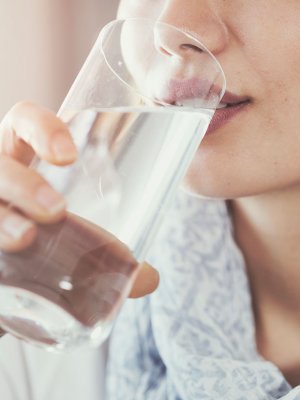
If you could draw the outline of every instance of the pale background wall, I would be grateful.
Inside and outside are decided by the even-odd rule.
[[[98,34],[101,27],[107,22],[115,17],[118,0],[0,0],[0,119],[15,102],[25,99],[29,99],[44,105],[56,111],[80,68]]]
[[[89,51],[102,25],[114,17],[118,0],[0,0],[0,119],[15,102],[22,99],[31,99],[49,107],[56,111]],[[44,352],[32,346],[25,347],[22,351],[19,342],[8,334],[0,343],[0,400],[16,399],[15,393],[19,394],[20,399],[84,399],[104,399],[103,390],[104,386],[103,379],[104,354],[101,350],[89,351],[59,356]]]

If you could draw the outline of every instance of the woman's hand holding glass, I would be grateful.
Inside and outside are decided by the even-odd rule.
[[[28,166],[35,155],[52,164],[60,166],[71,164],[76,160],[77,151],[67,126],[51,111],[29,102],[22,102],[15,105],[5,116],[0,125],[0,197],[1,201],[0,208],[0,249],[5,252],[17,252],[29,246],[35,240],[37,233],[37,224],[53,224],[63,219],[66,214],[66,205],[63,196],[53,189],[48,182],[33,169]],[[158,285],[158,273],[152,267],[145,263],[140,268],[130,295],[132,297],[139,297],[151,293]]]

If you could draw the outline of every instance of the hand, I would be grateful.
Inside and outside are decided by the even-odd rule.
[[[54,223],[64,218],[66,205],[62,196],[58,193],[36,172],[27,167],[35,154],[40,158],[52,164],[60,166],[70,164],[76,160],[77,152],[67,126],[50,111],[30,102],[22,102],[15,105],[6,115],[0,125],[0,249],[8,252],[22,250],[32,243],[37,234],[36,223]],[[143,264],[140,269],[130,296],[135,297],[140,297],[150,293],[156,289],[159,279],[158,274],[149,264]],[[13,207],[6,207],[9,202]]]
[[[152,266],[147,263],[143,263],[140,267],[139,272],[132,289],[129,297],[134,298],[142,297],[155,291],[159,284],[159,273]]]
[[[40,158],[57,165],[65,165],[75,161],[77,155],[75,146],[66,125],[53,114],[47,110],[28,102],[23,102],[16,105],[7,113],[0,125],[0,249],[7,251],[15,251],[23,249],[33,241],[37,233],[35,222],[44,223],[51,223],[59,221],[65,214],[65,203],[63,197],[59,194],[39,175],[27,166],[36,153]],[[15,208],[8,208],[7,203],[11,204]]]

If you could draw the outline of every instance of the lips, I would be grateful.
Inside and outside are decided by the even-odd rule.
[[[248,99],[247,101],[243,101],[238,103],[226,106],[227,107],[217,109],[208,127],[206,134],[207,135],[211,134],[216,131],[232,119],[243,110],[245,109],[245,108],[250,102]]]
[[[239,96],[228,91],[226,91],[223,97],[222,97],[220,105],[225,105],[230,107],[233,106],[246,102],[249,102],[250,98],[246,96]]]
[[[155,100],[161,104],[166,105],[174,105],[195,108],[215,108],[222,93],[222,88],[216,85],[212,85],[210,81],[194,77],[192,78],[180,80],[176,79],[171,79],[163,85],[160,85],[159,92],[155,97]]]
[[[174,105],[195,108],[215,108],[222,93],[222,89],[221,88],[211,84],[208,80],[201,80],[195,77],[190,79],[180,80],[171,79],[161,90],[160,96],[155,99],[160,103],[166,105]],[[210,134],[216,131],[233,118],[247,106],[250,102],[250,98],[246,96],[240,96],[230,92],[226,91],[213,117],[206,134]]]
[[[172,104],[176,104],[181,105],[180,103],[190,99],[206,97],[209,91],[211,84],[206,80],[200,80],[194,76],[194,78],[182,80],[171,79],[163,89],[164,93],[163,100],[165,103]]]

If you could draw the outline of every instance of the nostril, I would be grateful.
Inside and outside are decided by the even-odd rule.
[[[160,53],[167,56],[172,56],[176,55],[179,56],[180,54],[180,52],[191,50],[195,52],[199,52],[200,53],[204,51],[199,47],[195,45],[191,44],[182,44],[178,46],[180,51],[179,51],[175,53],[162,46],[158,46],[157,48]]]
[[[192,34],[187,31],[180,31],[179,28],[173,27],[172,33],[170,30],[170,26],[163,23],[156,22],[154,29],[154,35],[153,37],[154,45],[157,51],[166,56],[171,57],[175,56],[175,58],[183,58],[193,53],[200,53],[207,51],[196,38],[194,38]]]
[[[184,44],[180,45],[180,48],[184,50],[191,50],[199,52],[204,52],[202,51],[204,50],[199,47],[195,45],[191,44]]]

